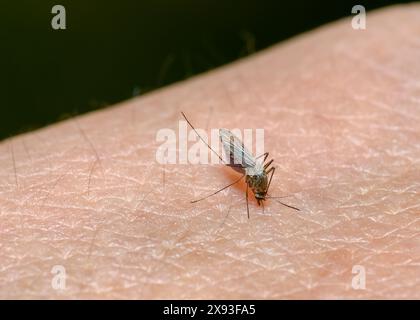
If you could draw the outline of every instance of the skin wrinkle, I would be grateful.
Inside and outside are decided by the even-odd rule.
[[[97,112],[0,143],[0,297],[75,298],[364,298],[419,298],[420,232],[418,194],[419,169],[418,88],[414,85],[420,66],[414,58],[420,53],[415,41],[407,41],[419,25],[412,5],[368,14],[369,28],[361,33],[351,30],[348,20],[330,25],[218,70]],[[251,220],[247,220],[243,183],[195,205],[188,202],[230,183],[237,176],[221,166],[158,165],[155,161],[156,131],[161,128],[177,129],[181,109],[198,127],[265,128],[266,149],[274,157],[277,168],[270,193],[278,196],[292,194],[287,200],[303,210],[297,214],[271,200],[266,203],[265,215],[250,196]],[[68,277],[66,291],[60,293],[51,288],[51,267],[56,264],[65,266]],[[355,290],[351,288],[352,267],[358,263],[367,269],[367,290]],[[101,161],[102,174],[86,191],[86,182],[92,174],[92,152]],[[31,157],[20,143],[31,138]],[[20,188],[16,189],[13,164],[17,164]],[[73,121],[83,121],[83,133],[76,129]],[[384,28],[380,26],[396,19],[401,22]],[[16,160],[12,162],[10,146],[13,141]],[[44,200],[44,204],[33,206],[32,199]],[[400,61],[410,61],[410,67],[405,67]]]

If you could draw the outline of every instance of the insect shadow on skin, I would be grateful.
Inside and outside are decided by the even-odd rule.
[[[273,199],[284,206],[288,207],[295,210],[300,211],[300,209],[277,200],[285,197],[274,197],[267,195],[276,167],[272,166],[274,159],[267,160],[269,155],[268,151],[259,156],[255,157],[247,150],[242,141],[227,129],[219,129],[219,136],[224,150],[228,156],[229,162],[224,161],[220,155],[210,147],[202,137],[198,133],[194,127],[187,118],[183,112],[180,112],[189,125],[195,132],[202,142],[204,142],[209,149],[218,156],[219,159],[227,166],[240,173],[241,177],[230,184],[222,188],[211,194],[199,199],[190,202],[195,203],[210,197],[234,185],[239,182],[245,177],[246,189],[245,193],[246,197],[247,213],[249,219],[248,189],[251,189],[257,201],[258,205],[262,205],[264,211],[264,202],[268,199]],[[262,157],[264,158],[262,162],[256,161]]]

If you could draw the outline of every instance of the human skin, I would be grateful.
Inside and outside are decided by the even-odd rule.
[[[0,298],[126,298],[130,299],[181,298],[233,298],[237,299],[260,298],[420,298],[420,162],[420,81],[420,5],[408,5],[388,8],[367,14],[367,30],[352,30],[350,17],[297,37],[233,64],[120,104],[3,141],[0,145]],[[234,181],[239,174],[221,165],[160,165],[155,158],[157,148],[156,133],[161,128],[177,129],[182,110],[198,128],[265,128],[265,147],[277,168],[270,189],[272,196],[291,195],[282,200],[301,209],[294,211],[271,200],[266,201],[264,214],[250,192],[250,220],[246,216],[245,186],[242,182],[219,194],[194,204],[189,201],[210,193]],[[64,266],[67,276],[65,290],[53,290],[51,269],[56,265]],[[366,289],[353,289],[352,278],[361,274],[355,265],[363,267],[366,275]]]

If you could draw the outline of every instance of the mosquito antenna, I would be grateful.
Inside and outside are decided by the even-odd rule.
[[[275,201],[285,206],[298,211],[301,211],[299,208],[286,204],[278,200],[274,199]]]
[[[191,203],[195,203],[201,201],[214,195],[224,190],[237,183],[246,176],[244,175],[239,178],[239,179],[228,185],[211,194],[199,199],[191,201]]]
[[[208,148],[214,153],[215,153],[222,162],[222,163],[226,163],[225,162],[219,154],[211,148],[207,142],[200,136],[194,127],[190,122],[182,111],[181,112],[181,113],[184,118],[192,129],[194,130],[197,135],[201,140],[201,141],[205,143]]]

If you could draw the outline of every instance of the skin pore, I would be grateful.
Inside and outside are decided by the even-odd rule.
[[[420,144],[420,5],[407,5],[388,8],[367,14],[367,30],[354,31],[348,18],[294,38],[248,58],[208,73],[120,104],[3,141],[0,145],[0,298],[150,298],[420,298]],[[195,126],[201,128],[265,128],[265,147],[277,168],[269,192],[276,196],[291,195],[284,201],[301,209],[297,212],[268,199],[264,214],[250,193],[250,220],[246,215],[245,186],[242,182],[212,197],[194,204],[189,201],[206,195],[234,181],[239,174],[223,166],[197,165],[161,165],[156,162],[156,132],[163,128],[177,129],[183,110]],[[64,266],[66,274],[66,289],[57,291],[51,286],[53,266]],[[365,289],[356,290],[351,282],[364,271],[366,280]]]

